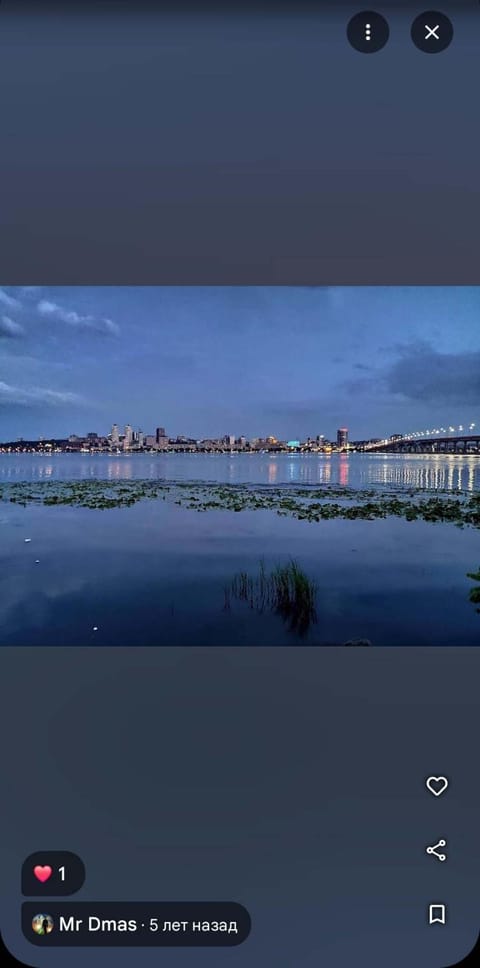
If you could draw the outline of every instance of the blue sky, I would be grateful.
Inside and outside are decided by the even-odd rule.
[[[32,287],[0,288],[0,440],[109,431],[113,422],[141,427],[147,433],[162,425],[170,435],[219,436],[228,433],[250,437],[273,434],[281,438],[313,436],[320,433],[332,438],[340,425],[349,427],[351,440],[475,421],[480,427],[480,288],[228,288]]]

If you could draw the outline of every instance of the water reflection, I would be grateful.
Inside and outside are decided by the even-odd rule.
[[[109,480],[115,480],[128,478],[129,479],[135,476],[133,466],[131,460],[126,459],[124,460],[111,460],[108,464],[107,476]]]
[[[391,457],[380,455],[373,460],[362,465],[360,478],[365,485],[380,483],[385,486],[396,486],[410,488],[423,488],[431,490],[457,490],[472,491],[480,489],[480,462],[478,457],[447,455],[408,455],[404,457],[397,455]],[[367,455],[355,455],[361,458]]]
[[[319,483],[323,483],[330,484],[332,477],[332,463],[331,459],[327,459],[325,463],[323,461],[319,466],[319,478],[318,476]]]
[[[339,482],[342,486],[346,486],[348,484],[349,474],[349,463],[347,455],[341,455],[339,459],[340,462],[339,467]]]
[[[272,484],[276,483],[278,475],[278,467],[277,462],[271,461],[268,466],[268,484]]]
[[[393,487],[402,489],[480,490],[480,457],[471,455],[443,455],[439,454],[397,455],[360,454],[338,455],[239,454],[235,455],[172,454],[150,455],[52,455],[47,458],[39,455],[13,455],[0,455],[0,481],[84,480],[96,478],[105,480],[138,479],[204,480],[237,484],[242,483],[281,485],[290,483],[310,485],[327,484],[356,487]]]

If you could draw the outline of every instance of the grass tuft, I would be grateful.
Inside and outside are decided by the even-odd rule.
[[[301,569],[293,558],[286,566],[278,566],[268,574],[264,562],[260,562],[258,575],[252,577],[246,572],[241,572],[234,576],[230,586],[225,589],[225,600],[230,602],[230,596],[248,604],[250,608],[260,614],[268,610],[278,614],[288,626],[290,630],[302,636],[306,634],[312,624],[316,623],[316,586]]]
[[[471,588],[469,595],[469,599],[472,603],[476,605],[480,605],[480,585]],[[480,567],[477,572],[467,573],[467,577],[473,580],[473,581],[480,582]],[[475,610],[480,614],[480,607]]]

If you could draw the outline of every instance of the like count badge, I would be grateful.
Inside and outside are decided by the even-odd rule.
[[[72,852],[52,850],[39,852],[30,855],[23,863],[21,876],[22,884],[22,892],[24,896],[66,896],[77,892],[82,887],[85,880],[85,866],[80,857]]]

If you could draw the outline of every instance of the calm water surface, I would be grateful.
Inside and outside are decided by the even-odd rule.
[[[70,507],[19,506],[0,502],[0,644],[144,645],[283,645],[287,644],[340,645],[350,639],[367,638],[375,645],[480,645],[480,617],[467,597],[472,584],[465,574],[480,567],[479,530],[401,519],[303,522],[266,511],[209,511],[203,514],[160,500],[142,502],[132,507],[101,511]],[[0,455],[0,482],[103,479],[156,479],[283,485],[338,484],[354,488],[480,490],[480,459],[473,457],[429,455],[352,455],[345,456],[177,455],[122,457],[78,455]],[[288,562],[293,556],[317,586],[317,622],[300,641],[275,614],[259,615],[243,603],[234,602],[226,611],[224,588],[239,570],[255,574],[263,557],[267,568]]]
[[[480,490],[480,459],[474,456],[412,455],[408,456],[359,454],[326,456],[319,455],[213,454],[168,454],[164,455],[113,456],[105,455],[56,455],[50,458],[37,455],[0,455],[0,482],[31,480],[139,479],[196,480],[224,483],[281,484],[337,484],[359,488],[368,486],[443,489]]]

